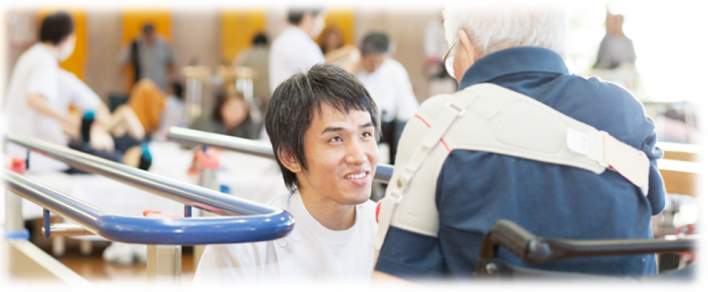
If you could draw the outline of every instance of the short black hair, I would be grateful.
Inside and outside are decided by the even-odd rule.
[[[150,22],[147,22],[143,24],[142,28],[142,32],[145,34],[150,34],[154,33],[155,27],[154,29],[154,25]]]
[[[48,42],[54,45],[58,45],[62,40],[74,32],[74,24],[72,18],[67,12],[60,11],[53,14],[46,16],[41,23],[39,36],[40,42]]]
[[[316,16],[320,14],[321,13],[323,9],[321,8],[290,8],[288,11],[288,20],[291,24],[296,25],[298,25],[301,21],[305,13],[309,12],[312,16]]]
[[[373,53],[388,53],[390,48],[390,40],[387,34],[383,32],[371,32],[365,36],[362,42],[361,49],[361,55],[365,55]]]
[[[179,82],[178,81],[174,81],[171,85],[172,85],[173,94],[180,100],[184,100],[183,91],[183,85]]]
[[[377,106],[361,82],[353,75],[341,68],[327,64],[319,64],[314,66],[306,73],[300,73],[291,77],[279,85],[275,90],[270,101],[265,119],[265,126],[284,179],[286,186],[289,190],[294,191],[298,184],[296,175],[285,167],[280,160],[279,149],[287,152],[297,159],[303,169],[307,170],[307,166],[304,151],[304,136],[312,121],[315,111],[321,114],[323,102],[330,105],[339,111],[347,113],[351,110],[359,110],[368,112],[375,130],[376,141],[381,132]]]
[[[258,33],[253,39],[253,45],[257,46],[260,45],[267,45],[268,40],[266,35],[263,33]]]

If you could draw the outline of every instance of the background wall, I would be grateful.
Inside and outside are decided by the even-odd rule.
[[[239,51],[250,46],[252,36],[263,29],[268,33],[269,39],[273,40],[286,24],[286,9],[276,7],[235,10],[217,9],[192,11],[188,10],[173,11],[165,10],[154,10],[144,11],[109,9],[95,10],[81,10],[76,22],[81,22],[86,34],[84,51],[72,56],[72,64],[81,64],[77,74],[107,103],[110,93],[128,92],[132,71],[120,66],[120,55],[134,37],[139,34],[142,25],[147,19],[156,23],[156,29],[173,47],[177,60],[177,68],[193,63],[214,67],[220,64],[231,62]],[[439,10],[431,9],[401,12],[397,10],[372,9],[334,8],[327,19],[327,24],[341,26],[344,42],[358,45],[364,35],[371,30],[382,30],[388,33],[398,46],[393,57],[402,63],[409,73],[418,100],[423,101],[427,96],[428,85],[424,73],[424,62],[423,33],[425,25],[439,14]],[[33,40],[21,46],[8,46],[6,72],[10,73],[17,59],[37,38],[33,35]],[[41,20],[37,10],[8,11],[6,15],[14,14]],[[28,29],[37,31],[38,22]]]

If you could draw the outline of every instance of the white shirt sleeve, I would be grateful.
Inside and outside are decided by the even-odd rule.
[[[304,32],[300,29],[295,27],[287,27],[275,40],[272,44],[269,59],[269,82],[271,93],[273,93],[278,85],[292,76],[299,73],[306,72],[313,66],[325,62],[323,53],[314,41]]]
[[[74,74],[63,69],[59,69],[58,77],[61,97],[66,99],[67,102],[77,107],[84,111],[89,110],[96,110],[100,102],[100,97],[82,81],[74,75]]]
[[[271,242],[257,242],[255,243],[208,245],[205,250],[199,263],[194,277],[193,284],[195,287],[204,285],[227,284],[232,284],[262,282],[264,278],[272,276],[270,272],[274,267],[277,271],[277,263],[273,263],[275,256],[275,252]]]
[[[406,121],[412,118],[418,110],[419,104],[413,92],[413,88],[406,70],[400,63],[394,60],[390,60],[395,62],[395,66],[392,66],[392,74],[396,96],[396,119]]]
[[[42,59],[32,70],[27,80],[26,91],[27,95],[34,94],[42,95],[49,103],[56,103],[59,96],[58,79],[59,69],[57,65],[50,62],[56,62],[56,60]]]

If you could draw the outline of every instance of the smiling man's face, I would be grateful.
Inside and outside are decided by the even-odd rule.
[[[296,174],[301,189],[308,188],[322,198],[328,199],[342,205],[351,205],[364,203],[370,197],[373,178],[378,160],[378,149],[375,137],[375,130],[369,112],[351,109],[348,113],[343,113],[326,103],[321,105],[321,114],[314,110],[312,121],[303,138],[305,160],[308,168]]]

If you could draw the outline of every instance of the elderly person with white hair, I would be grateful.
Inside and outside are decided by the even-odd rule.
[[[414,118],[409,121],[401,137],[395,169],[378,214],[379,232],[372,243],[379,252],[373,278],[380,280],[393,277],[418,280],[443,277],[468,278],[473,276],[484,236],[495,222],[504,219],[514,222],[538,236],[578,240],[611,239],[642,239],[653,238],[649,219],[664,209],[664,184],[655,162],[663,153],[656,146],[656,134],[653,122],[645,113],[643,107],[628,91],[613,84],[570,74],[563,61],[567,20],[562,9],[543,6],[525,7],[516,5],[449,7],[443,12],[446,37],[450,48],[445,60],[448,73],[459,82],[459,91],[452,95],[435,96],[423,103]],[[505,249],[499,249],[498,259],[512,265],[544,270],[620,276],[643,276],[657,273],[655,254],[648,254],[567,259],[538,265],[526,264]]]

